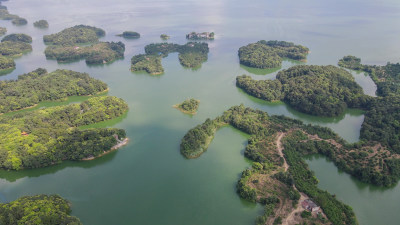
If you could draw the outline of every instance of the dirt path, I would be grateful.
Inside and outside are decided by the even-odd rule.
[[[301,213],[304,209],[302,207],[301,202],[309,198],[304,194],[305,193],[300,192],[300,197],[299,202],[296,208],[283,220],[282,225],[291,225],[298,224],[297,220],[296,222],[295,219],[295,214],[297,213]]]
[[[281,140],[286,134],[286,133],[279,132],[278,135],[277,139],[276,140],[276,144],[279,156],[280,155],[284,160],[284,162],[283,165],[285,173],[287,171],[289,167],[283,154],[283,149],[282,145]]]

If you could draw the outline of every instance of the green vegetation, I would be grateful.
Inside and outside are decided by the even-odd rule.
[[[34,27],[41,28],[48,28],[49,26],[49,22],[48,24],[47,20],[41,20],[37,21],[33,23]]]
[[[130,39],[133,39],[140,38],[140,34],[138,32],[130,31],[125,31],[121,34],[117,35],[118,36]]]
[[[163,73],[164,71],[163,66],[162,68],[161,59],[163,57],[156,55],[152,55],[140,54],[132,57],[131,62],[131,71],[145,71],[150,74],[154,75],[158,75]]]
[[[27,23],[26,19],[22,18],[21,18],[17,15],[11,14],[8,12],[7,7],[0,5],[0,20],[12,20],[13,25],[15,20],[16,23],[22,22],[23,24],[25,21],[25,25]],[[15,24],[17,25],[19,24]],[[22,23],[21,25],[23,25]]]
[[[24,18],[21,18],[19,17],[11,20],[12,24],[20,26],[18,25],[25,25],[29,22]]]
[[[100,42],[89,46],[85,46],[81,47],[77,46],[48,46],[45,51],[46,58],[51,59],[55,59],[59,62],[69,62],[82,59],[86,59],[86,64],[100,64],[112,62],[120,58],[124,58],[125,45],[121,42]]]
[[[191,40],[213,40],[215,35],[214,32],[208,33],[210,32],[195,33],[197,32],[192,32],[186,35],[187,40],[188,39]]]
[[[18,76],[18,80],[0,81],[0,113],[10,112],[32,106],[42,101],[53,101],[63,99],[69,96],[81,95],[92,95],[103,91],[107,89],[107,85],[101,81],[91,78],[88,74],[75,72],[67,70],[57,70],[51,73],[47,73],[46,69],[38,69],[30,73]]]
[[[20,33],[22,34],[10,34],[4,37],[1,41],[2,42],[8,41],[17,42],[32,43],[32,37],[28,35],[24,34]]]
[[[76,26],[69,28],[63,30],[55,34],[48,35],[44,35],[43,39],[46,44],[61,45],[65,46],[70,45],[90,43],[98,42],[99,38],[105,35],[105,31],[99,28],[83,25],[76,25]]]
[[[115,118],[124,114],[128,109],[127,104],[122,100],[118,98],[109,96],[102,96],[100,97],[93,97],[82,103],[41,109],[29,112],[23,112],[13,115],[0,117],[0,156],[0,167],[6,169],[11,169],[16,170],[30,168],[36,168],[43,167],[59,163],[64,160],[80,160],[99,156],[110,149],[126,137],[125,131],[121,129],[109,128],[104,129],[98,128],[83,130],[78,129],[79,126],[87,125]]]
[[[282,63],[283,58],[287,58],[297,60],[306,60],[309,49],[303,46],[299,45],[295,45],[291,42],[279,41],[266,41],[262,40],[255,43],[250,44],[246,46],[241,47],[238,52],[239,56],[240,63],[247,66],[252,67],[264,69],[269,68],[273,68],[280,67]]]
[[[66,200],[57,195],[36,195],[34,196],[28,196],[22,197],[16,200],[9,203],[0,203],[0,224],[15,225],[28,224],[55,225],[53,224],[76,225],[80,225],[82,224],[78,218],[69,215],[71,211],[70,207],[70,203]]]
[[[191,68],[196,68],[201,66],[201,64],[207,60],[207,55],[209,51],[208,44],[203,43],[190,42],[184,45],[180,45],[171,43],[164,43],[150,44],[145,46],[145,54],[133,56],[131,62],[132,62],[131,71],[137,71],[144,70],[151,74],[162,74],[164,71],[161,64],[161,57],[167,57],[169,53],[178,52],[181,65]]]
[[[0,36],[2,36],[6,34],[7,32],[7,28],[3,27],[0,27]]]
[[[176,105],[174,105],[174,107],[185,113],[190,114],[196,114],[199,106],[200,101],[192,98],[190,99],[188,99],[181,103]]]
[[[264,80],[256,81],[245,75],[237,77],[236,85],[251,95],[269,101],[275,101],[282,100],[301,112],[308,113],[313,115],[328,116],[336,116],[344,112],[347,107],[358,108],[366,108],[369,102],[369,98],[363,94],[362,88],[355,82],[351,74],[345,70],[332,66],[315,66],[301,65],[299,66],[294,66],[288,69],[280,71],[277,75],[276,80]]]
[[[6,57],[0,55],[0,72],[3,71],[7,70],[14,69],[16,65],[13,59]]]
[[[27,52],[32,51],[32,47],[29,43],[21,42],[7,41],[5,41],[0,43],[0,54],[4,56],[15,57],[21,56],[22,54]]]
[[[346,56],[339,60],[338,65],[346,68],[361,71],[367,72],[377,86],[377,95],[382,97],[389,96],[400,96],[400,63],[388,63],[384,66],[371,65],[367,65],[361,64],[361,59],[354,56]]]
[[[331,159],[335,159],[349,166],[355,163],[349,158],[357,147],[347,144],[328,128],[322,128],[317,126],[305,125],[300,121],[281,116],[270,116],[265,112],[248,108],[242,105],[232,107],[221,116],[213,120],[207,119],[205,123],[189,130],[182,140],[181,145],[181,153],[189,158],[197,157],[205,151],[217,128],[224,124],[229,124],[242,131],[251,134],[248,145],[244,155],[254,161],[252,168],[244,171],[237,185],[238,194],[243,198],[265,204],[265,214],[257,219],[257,224],[264,224],[268,221],[272,222],[288,215],[298,203],[300,196],[298,191],[304,192],[320,206],[329,220],[334,224],[357,224],[354,213],[350,207],[342,203],[326,191],[319,190],[317,186],[318,182],[302,158],[304,155],[318,153],[323,154]],[[359,169],[382,174],[392,172],[390,171],[381,171],[366,163],[362,162]],[[284,159],[276,152],[276,144],[283,134]],[[288,172],[282,172],[285,159],[290,166]],[[358,151],[362,151],[369,146],[358,147]],[[286,210],[274,211],[277,206]],[[306,220],[319,220],[316,218],[302,218]],[[356,176],[356,173],[351,173]]]
[[[166,34],[161,34],[160,37],[162,40],[167,40],[171,37]]]

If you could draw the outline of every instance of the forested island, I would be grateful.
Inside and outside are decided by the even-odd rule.
[[[199,106],[200,101],[193,98],[189,99],[188,99],[183,102],[179,104],[174,105],[173,107],[178,109],[182,112],[188,114],[192,114],[192,115],[196,114]]]
[[[250,77],[245,75],[237,77],[236,81],[236,85],[251,95],[269,101],[284,101],[296,109],[302,112],[314,115],[325,116],[336,116],[344,112],[347,107],[356,108],[365,108],[368,103],[369,97],[364,95],[362,89],[355,81],[353,76],[345,70],[334,66],[299,65],[280,71],[277,75],[275,80],[254,80]]]
[[[78,60],[85,59],[87,64],[103,64],[112,62],[116,60],[124,57],[125,48],[125,44],[121,42],[98,42],[100,43],[93,44],[89,46],[65,46],[61,45],[49,46],[45,49],[45,55],[47,59],[55,59],[59,62],[69,62]]]
[[[10,72],[14,69],[16,65],[13,58],[18,57],[27,52],[32,51],[32,47],[30,43],[32,42],[32,38],[28,35],[24,34],[11,34],[6,36],[1,40],[0,47],[0,73],[6,73]]]
[[[166,34],[161,34],[160,37],[162,40],[167,40],[171,37]]]
[[[48,28],[49,26],[49,24],[47,20],[39,20],[37,21],[36,21],[33,23],[34,27],[40,28],[45,29],[43,28]]]
[[[287,58],[301,61],[305,61],[309,50],[308,48],[301,45],[296,45],[292,42],[278,41],[268,41],[262,40],[255,43],[249,44],[240,48],[238,52],[240,63],[246,66],[264,69],[269,68],[273,68],[280,67],[282,64],[283,58]]]
[[[214,32],[204,32],[200,33],[192,32],[186,35],[186,37],[187,39],[192,40],[213,40],[215,35]]]
[[[29,22],[24,18],[19,17],[11,20],[12,24],[19,26],[24,25],[25,25]]]
[[[13,25],[23,25],[27,24],[27,20],[24,18],[17,16],[19,15],[10,14],[8,10],[7,11],[7,7],[0,5],[0,20],[11,20]]]
[[[145,46],[145,54],[136,55],[132,57],[131,62],[131,71],[141,71],[143,70],[149,73],[154,75],[161,74],[164,72],[161,62],[161,57],[167,57],[169,53],[179,52],[179,60],[181,64],[185,67],[193,68],[197,68],[201,66],[201,64],[207,60],[207,55],[209,51],[208,44],[206,43],[189,42],[184,45],[175,44],[171,43],[164,43],[150,44]]]
[[[57,195],[36,195],[34,196],[28,196],[22,197],[14,201],[7,203],[0,203],[0,224],[15,225],[25,224],[26,225],[30,224],[53,225],[57,224],[72,225],[83,225],[78,218],[69,215],[71,211],[70,202]]]
[[[121,34],[116,35],[118,36],[129,39],[133,39],[140,38],[140,34],[138,32],[130,31],[125,31]]]
[[[7,57],[17,57],[21,56],[25,53],[32,51],[32,47],[31,44],[19,41],[4,41],[0,43],[0,54]]]
[[[76,25],[76,26],[69,28],[67,28],[55,34],[47,35],[43,35],[43,39],[46,44],[59,45],[63,45],[63,46],[79,44],[92,43],[96,42],[100,39],[99,38],[105,35],[105,31],[102,29],[95,27],[83,25]]]
[[[1,41],[2,42],[9,41],[13,42],[17,42],[32,43],[32,37],[28,35],[20,33],[16,34],[10,34],[5,36]]]

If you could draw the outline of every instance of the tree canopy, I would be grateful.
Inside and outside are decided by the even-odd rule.
[[[84,25],[76,25],[76,26],[69,28],[67,28],[57,33],[49,35],[45,35],[44,34],[43,39],[46,44],[59,45],[70,45],[88,43],[93,43],[98,41],[100,36],[101,37],[105,35],[105,31],[102,29],[95,27]]]

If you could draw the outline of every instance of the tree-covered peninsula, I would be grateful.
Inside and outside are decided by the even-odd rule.
[[[47,20],[40,20],[36,21],[33,23],[34,27],[41,28],[41,29],[48,28],[49,26],[49,24]]]
[[[251,135],[244,153],[245,157],[254,161],[252,168],[245,170],[237,184],[237,190],[240,196],[248,200],[258,202],[265,205],[265,214],[257,219],[256,224],[272,224],[276,221],[294,221],[298,224],[311,223],[320,224],[331,223],[336,225],[349,224],[358,224],[352,209],[338,200],[332,195],[322,190],[317,187],[318,181],[310,170],[303,159],[306,155],[319,153],[329,158],[340,168],[363,181],[379,185],[390,186],[396,183],[400,176],[400,155],[392,153],[374,141],[349,144],[329,129],[316,126],[306,125],[300,121],[281,116],[270,116],[265,112],[241,106],[233,106],[221,116],[213,120],[208,119],[202,124],[188,131],[182,140],[180,149],[182,154],[188,158],[199,157],[207,148],[217,129],[227,124]],[[312,199],[322,210],[319,216],[313,213],[309,216],[300,216],[292,212],[302,212],[301,203],[307,199]]]
[[[249,44],[240,48],[238,52],[240,63],[246,66],[264,69],[269,68],[273,68],[280,67],[282,63],[283,58],[287,58],[297,60],[305,61],[309,50],[308,48],[300,45],[296,45],[292,42],[278,41],[268,41],[262,40],[255,43]]]
[[[101,81],[90,77],[85,73],[81,73],[68,70],[59,70],[49,73],[44,69],[37,69],[38,70],[19,76],[17,80],[10,80],[0,81],[0,113],[4,113],[13,111],[33,106],[38,103],[44,101],[52,101],[64,99],[69,96],[75,96],[92,95],[107,90],[107,85]]]
[[[138,32],[132,31],[125,31],[121,34],[116,35],[118,36],[129,39],[135,39],[140,38],[140,34]]]
[[[17,16],[19,15],[10,14],[8,10],[7,11],[7,7],[0,5],[0,20],[11,20],[13,25],[25,25],[27,24],[27,20],[24,18]]]
[[[69,215],[71,211],[70,202],[57,195],[36,195],[34,196],[25,196],[18,199],[14,201],[7,203],[0,203],[0,224],[9,225],[19,225],[23,224],[28,225],[32,224],[51,225],[59,224],[68,225],[83,225],[78,218]]]
[[[13,59],[9,57],[7,57],[0,55],[0,72],[15,69],[16,64],[15,63]]]
[[[254,80],[250,77],[245,75],[237,77],[235,84],[249,94],[267,101],[276,101],[280,100],[287,103],[296,109],[302,112],[314,115],[327,116],[335,116],[341,114],[348,107],[356,108],[365,106],[368,102],[368,97],[364,95],[362,89],[354,80],[353,76],[345,70],[334,66],[319,66],[299,65],[280,71],[277,75],[275,80]]]
[[[79,104],[74,104],[47,108],[31,111],[18,113],[13,115],[4,115],[0,117],[0,168],[17,170],[22,169],[44,167],[59,163],[65,160],[80,160],[97,157],[114,148],[122,142],[126,135],[124,130],[113,128],[95,128],[83,130],[77,128],[78,127],[112,119],[120,116],[127,112],[128,106],[123,100],[116,97],[108,96],[103,96],[99,97],[93,97]]]
[[[145,54],[136,55],[132,57],[131,62],[131,71],[139,71],[143,70],[151,74],[162,74],[164,70],[161,64],[161,57],[167,57],[169,53],[179,52],[179,60],[181,64],[185,67],[194,68],[200,67],[202,63],[206,61],[209,50],[207,43],[188,42],[190,43],[183,45],[168,43],[164,43],[150,44],[145,47]]]
[[[124,57],[125,45],[121,42],[101,42],[88,46],[61,46],[63,45],[48,46],[45,50],[45,55],[47,59],[55,59],[59,62],[69,62],[79,60],[84,58],[87,64],[103,64],[112,62],[116,60]]]
[[[200,101],[193,98],[189,99],[188,99],[183,102],[179,104],[174,105],[173,107],[178,109],[184,113],[191,114],[193,115],[196,114],[199,106]]]
[[[45,35],[44,34],[43,39],[46,44],[59,45],[64,45],[62,46],[70,45],[90,43],[98,42],[99,38],[105,35],[105,31],[102,29],[95,27],[84,25],[76,25],[76,26],[69,28],[67,28],[57,33],[49,35]]]
[[[2,42],[10,41],[13,42],[17,42],[32,43],[32,37],[28,35],[20,33],[18,34],[10,34],[5,36],[1,41]]]

